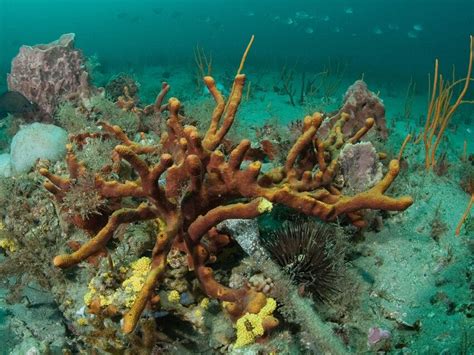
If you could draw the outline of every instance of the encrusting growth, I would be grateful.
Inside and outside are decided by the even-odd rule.
[[[238,72],[229,98],[225,100],[212,77],[206,75],[204,82],[216,103],[208,130],[203,136],[195,126],[183,125],[180,100],[170,98],[165,109],[159,105],[161,111],[168,110],[167,131],[162,134],[160,144],[146,146],[130,140],[120,127],[101,122],[103,130],[121,142],[112,152],[115,167],[120,171],[120,161],[127,161],[133,169],[136,178],[132,181],[108,180],[99,172],[95,177],[95,188],[100,196],[113,202],[113,206],[88,220],[75,215],[72,221],[75,225],[88,231],[94,237],[70,254],[59,255],[54,258],[54,265],[63,268],[73,266],[102,251],[121,224],[155,219],[157,227],[150,268],[143,285],[130,310],[123,317],[123,332],[128,333],[133,331],[148,302],[154,295],[167,264],[167,255],[172,247],[177,247],[189,254],[189,268],[193,269],[205,293],[209,296],[226,302],[226,308],[234,320],[248,313],[257,314],[268,301],[264,294],[248,288],[234,289],[222,285],[214,278],[212,269],[207,265],[213,250],[224,247],[229,241],[229,237],[218,232],[215,225],[227,219],[254,218],[270,210],[275,202],[328,222],[345,215],[355,226],[364,227],[362,209],[373,209],[399,211],[407,208],[413,203],[410,197],[392,198],[384,194],[399,173],[399,160],[392,160],[384,178],[369,190],[352,196],[346,196],[332,183],[338,170],[338,154],[345,144],[358,142],[374,124],[374,119],[368,118],[364,127],[351,137],[345,137],[342,132],[343,125],[351,118],[343,112],[325,138],[320,138],[317,134],[324,117],[318,113],[305,117],[303,131],[288,153],[285,164],[266,173],[261,172],[262,163],[258,160],[243,164],[251,145],[250,140],[243,140],[226,155],[220,148],[234,121],[241,100],[246,77]],[[44,185],[58,200],[62,199],[74,181],[87,173],[87,167],[77,160],[71,146],[68,146],[67,161],[70,177],[60,177],[43,168],[39,172],[48,179]],[[123,207],[122,200],[130,197],[143,201],[134,208]],[[149,163],[145,158],[150,152],[160,156],[158,163]]]

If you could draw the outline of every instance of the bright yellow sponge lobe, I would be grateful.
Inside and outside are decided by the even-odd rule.
[[[272,298],[268,298],[265,306],[261,309],[259,313],[257,314],[246,313],[245,315],[238,319],[235,325],[237,338],[233,348],[237,348],[254,343],[256,339],[264,334],[265,330],[263,326],[263,322],[266,317],[271,316],[273,312],[276,308],[276,301]]]
[[[7,250],[12,253],[16,251],[16,245],[14,241],[6,238],[2,238],[1,240],[0,238],[0,248]]]
[[[178,291],[174,290],[173,290],[169,292],[168,297],[167,297],[169,302],[174,303],[178,303],[180,300],[180,295]]]
[[[127,296],[125,303],[127,307],[131,307],[135,300],[137,295],[140,291],[143,286],[151,264],[151,259],[147,257],[143,257],[131,263],[132,274],[129,278],[123,281],[122,286],[124,292]]]
[[[120,288],[114,290],[108,289],[104,291],[101,291],[96,288],[96,285],[102,283],[101,279],[109,277],[111,276],[107,274],[104,274],[100,277],[97,276],[91,279],[88,286],[88,291],[84,296],[84,303],[89,307],[94,299],[98,299],[102,308],[110,305],[123,306],[130,308],[133,304],[144,283],[150,267],[151,259],[147,257],[143,257],[130,264],[130,268],[120,267],[119,272],[123,274],[129,271],[129,277],[123,281]]]

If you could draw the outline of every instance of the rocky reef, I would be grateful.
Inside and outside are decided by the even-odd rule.
[[[40,160],[28,179],[16,178],[1,186],[5,192],[22,191],[13,205],[0,201],[0,205],[5,206],[2,245],[12,264],[35,259],[40,260],[29,273],[41,275],[42,286],[51,290],[73,338],[67,346],[84,351],[139,353],[164,352],[184,353],[203,348],[208,352],[236,351],[251,346],[256,351],[309,351],[344,354],[348,343],[318,316],[307,290],[318,290],[316,303],[327,301],[326,292],[313,284],[317,278],[330,288],[343,263],[344,253],[337,251],[346,241],[338,225],[357,233],[372,217],[367,210],[404,211],[414,202],[410,196],[392,197],[386,194],[399,174],[403,150],[384,166],[387,155],[376,151],[370,142],[359,142],[376,127],[382,138],[386,136],[383,104],[358,81],[348,95],[356,98],[333,114],[318,112],[306,116],[294,128],[294,136],[284,153],[284,144],[278,147],[282,159],[271,159],[259,143],[245,139],[235,140],[228,134],[236,122],[247,78],[242,72],[249,44],[226,99],[212,76],[202,78],[215,104],[209,117],[199,117],[200,122],[209,122],[203,131],[186,116],[187,108],[176,98],[166,98],[172,88],[164,82],[154,103],[141,107],[136,96],[127,89],[112,103],[101,95],[82,100],[71,94],[83,90],[86,76],[68,67],[68,77],[78,80],[22,94],[38,103],[49,114],[54,112],[59,100],[63,100],[58,123],[70,132],[64,160],[55,161]],[[317,219],[328,227],[309,234],[308,247],[329,249],[328,254],[312,252],[314,262],[301,262],[301,247],[292,256],[304,266],[323,267],[332,278],[325,279],[323,273],[305,270],[309,278],[295,277],[272,259],[267,247],[260,243],[258,220],[270,217],[281,223],[284,219],[301,218]],[[51,52],[64,54],[71,49],[71,37],[64,37]],[[14,69],[8,81],[20,92],[22,79]],[[296,234],[306,233],[316,224],[304,224],[311,227],[293,230]],[[279,236],[281,250],[285,250],[285,233]],[[26,209],[23,215],[13,206],[20,204]],[[296,281],[305,281],[306,290]],[[79,56],[70,62],[79,64]],[[376,343],[374,330],[370,339]],[[370,97],[369,103],[360,95]],[[15,271],[4,267],[11,275]]]

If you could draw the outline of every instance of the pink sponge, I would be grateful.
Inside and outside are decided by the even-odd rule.
[[[9,91],[18,91],[31,101],[37,104],[42,112],[47,117],[51,117],[58,104],[68,96],[89,90],[88,74],[85,68],[85,59],[81,52],[74,48],[75,35],[71,33],[62,35],[59,39],[48,44],[43,44],[32,46],[25,45],[21,47],[18,54],[12,61],[11,73],[7,77]]]

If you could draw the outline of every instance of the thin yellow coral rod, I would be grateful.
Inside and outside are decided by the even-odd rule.
[[[209,60],[206,59],[208,71],[207,75],[211,75],[212,73],[212,64],[213,60],[212,56],[212,52],[210,52],[209,55]]]
[[[450,89],[457,85],[458,84],[465,81],[468,78],[460,78],[462,79],[458,79],[458,80],[453,82],[449,87]],[[470,78],[470,81],[474,81],[474,78]]]
[[[200,76],[203,77],[207,75],[211,75],[212,67],[212,53],[209,54],[209,59],[206,55],[204,48],[201,47],[200,48],[198,44],[194,50],[194,52],[195,62],[197,66],[200,73]]]
[[[423,134],[423,139],[425,147],[425,168],[429,170],[429,152],[431,144],[428,140],[428,133],[431,122],[433,112],[433,108],[435,104],[436,98],[436,94],[438,78],[438,73],[439,63],[437,58],[435,61],[435,69],[433,79],[433,84],[431,92],[431,98],[428,106],[428,110],[424,129]]]
[[[193,49],[195,62],[198,67],[202,67],[201,65],[202,63],[200,59],[199,52],[199,45],[198,45]]]
[[[445,102],[445,99],[447,92],[444,87],[444,80],[442,75],[440,75],[439,78],[439,88],[438,92],[439,92],[438,96],[435,100],[434,109],[434,113],[432,110],[432,119],[429,127],[427,131],[430,132],[430,136],[428,140],[431,144],[431,140],[434,132],[438,126],[439,119],[442,111],[443,102]]]
[[[455,103],[451,108],[447,114],[437,136],[437,138],[434,144],[433,148],[431,152],[431,163],[434,164],[434,160],[435,154],[448,123],[450,119],[458,107],[461,103],[469,87],[472,71],[474,52],[474,38],[471,34],[470,39],[470,51],[468,68],[464,87],[457,99]]]
[[[462,100],[466,94],[472,79],[471,77],[472,71],[472,64],[474,56],[474,38],[471,34],[470,38],[469,55],[469,59],[466,77],[463,79],[458,80],[454,82],[453,83],[449,88],[450,89],[454,86],[463,81],[464,81],[464,86],[456,101],[449,111],[448,114],[449,117],[454,113],[460,104],[461,104]]]
[[[427,107],[429,107],[431,94],[431,75],[432,74],[428,73],[428,94],[427,99],[428,99],[427,103]]]
[[[456,102],[453,106],[448,114],[448,115],[452,115],[462,100],[468,90],[471,79],[472,70],[474,53],[474,38],[471,34],[470,39],[470,44],[468,68],[467,73],[465,79],[465,83],[462,91],[458,97],[457,101]]]
[[[251,48],[254,41],[255,35],[252,35],[250,40],[244,53],[241,60],[239,67],[237,71],[237,75],[239,75],[243,69],[246,59],[250,49]]]
[[[470,201],[465,211],[458,224],[455,232],[456,236],[459,236],[462,226],[467,218],[468,215],[471,209],[474,202],[474,194],[472,194],[471,197]]]
[[[433,115],[434,117],[431,125],[429,129],[430,135],[428,140],[430,147],[434,136],[437,130],[440,125],[440,119],[442,123],[445,118],[452,96],[452,91],[445,89],[444,85],[444,81],[441,75],[440,77],[440,84],[439,95],[436,101],[436,109]]]
[[[465,162],[467,161],[467,142],[468,141],[464,140],[463,147],[462,161]]]
[[[204,76],[204,69],[203,71],[204,65],[202,59],[201,53],[199,45],[198,44],[194,50],[194,56],[195,62],[201,75]]]
[[[420,133],[418,137],[415,140],[414,144],[419,144],[422,139],[425,143],[426,141],[426,136],[425,132],[426,132],[429,121],[430,109],[433,99],[431,96],[432,96],[432,92],[434,89],[434,87],[432,91],[431,78],[431,74],[429,72],[428,75],[428,88],[427,103],[427,107],[428,107],[425,125],[423,132],[423,134]],[[435,65],[435,72],[436,70],[436,63],[437,59],[436,58]]]
[[[250,40],[242,57],[241,60],[239,67],[237,71],[236,76],[240,75],[246,61],[247,56],[252,45],[254,41],[255,35],[252,35]],[[230,100],[233,96],[235,88],[235,81],[234,81],[229,97],[229,98],[226,104],[224,112],[227,112],[228,107],[231,100]]]
[[[437,58],[435,61],[435,70],[433,78],[433,85],[431,94],[431,98],[428,109],[425,125],[424,134],[424,138],[426,139],[429,125],[430,126],[433,108],[436,100],[436,96],[438,77],[438,75],[439,63]]]
[[[431,129],[429,139],[428,139],[430,146],[430,150],[435,135],[437,140],[439,136],[440,125],[441,127],[447,120],[446,113],[450,107],[450,103],[452,98],[453,93],[452,90],[448,90],[444,88],[439,91],[443,93],[438,97],[438,101],[435,116],[435,120]],[[432,149],[429,153],[428,163],[428,168],[435,164],[435,158]],[[443,84],[444,87],[444,81]]]
[[[403,155],[403,153],[408,143],[411,139],[411,134],[408,134],[405,139],[401,147],[398,155],[397,160],[400,161]]]

